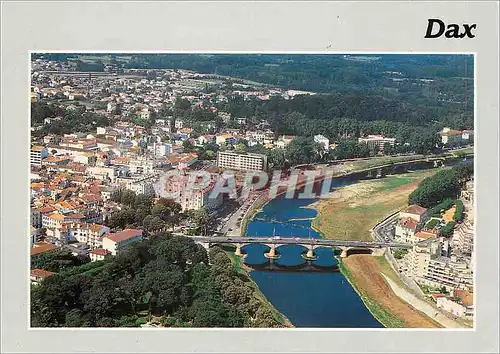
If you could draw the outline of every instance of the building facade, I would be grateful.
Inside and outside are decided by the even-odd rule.
[[[267,170],[267,156],[260,154],[239,154],[231,152],[223,152],[219,151],[217,155],[217,167],[237,170],[250,171]]]

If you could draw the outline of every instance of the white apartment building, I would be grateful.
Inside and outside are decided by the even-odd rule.
[[[230,169],[247,171],[250,170],[267,170],[267,156],[260,154],[239,154],[231,152],[221,152],[219,151],[217,155],[217,166],[221,168],[226,168]]]
[[[463,223],[459,224],[459,226],[455,228],[452,240],[453,240],[453,247],[460,251],[461,253],[469,256],[472,254],[474,247],[474,219],[466,219]]]
[[[447,257],[441,255],[445,253],[447,247],[443,238],[433,238],[415,244],[406,256],[407,269],[405,273],[410,276],[418,283],[439,288],[443,286],[449,290],[456,289],[471,289],[473,284],[473,274],[470,262],[465,259],[460,259],[455,256]]]
[[[314,139],[315,142],[320,144],[323,145],[325,151],[329,149],[329,139],[325,137],[322,135],[316,135],[315,134]]]
[[[102,246],[102,238],[105,234],[109,234],[110,230],[109,228],[103,225],[95,224],[81,223],[83,224],[73,224],[69,225],[68,230],[68,238],[76,240],[81,243],[85,243],[92,249],[98,248]]]
[[[473,275],[472,270],[468,261],[452,256],[450,258],[441,256],[431,258],[427,267],[427,272],[424,276],[425,280],[435,286],[444,286],[450,289],[463,289],[465,290],[472,289],[473,285]]]
[[[42,159],[43,159],[49,155],[48,149],[46,147],[40,146],[32,146],[30,152],[30,164],[33,165],[41,166],[42,164]]]
[[[390,146],[394,146],[395,142],[395,138],[387,138],[381,135],[368,135],[367,137],[359,138],[358,139],[358,143],[363,143],[367,144],[369,148],[373,150],[378,149],[379,151],[383,151],[384,149],[385,144],[389,144]]]
[[[124,177],[116,177],[116,186],[127,189],[132,191],[137,194],[155,195],[154,186],[157,179],[157,175],[142,175],[144,176]]]
[[[130,170],[132,174],[153,174],[154,162],[152,159],[142,158],[137,158],[139,159],[134,159],[129,162],[129,164]]]

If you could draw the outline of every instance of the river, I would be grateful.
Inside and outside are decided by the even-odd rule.
[[[251,270],[250,275],[268,300],[297,327],[322,328],[380,328],[384,326],[374,318],[351,285],[340,272],[281,272],[261,270]],[[282,237],[321,237],[311,227],[312,218],[316,217],[316,210],[307,207],[318,200],[314,199],[286,199],[282,196],[265,205],[262,209],[247,226],[246,235],[254,237],[274,235]],[[278,248],[281,257],[273,262],[279,265],[297,265],[305,262],[301,255],[306,250],[300,246],[286,246]],[[242,249],[247,255],[244,262],[249,265],[256,265],[268,262],[264,255],[268,248],[262,245],[248,245]],[[320,248],[314,251],[318,258],[314,263],[320,265],[336,265],[336,260],[331,249],[327,248]],[[358,182],[361,176],[352,176],[335,179],[332,183],[332,190],[339,187]],[[426,163],[412,166],[412,170],[421,170],[431,167]],[[455,163],[446,163],[450,165]]]

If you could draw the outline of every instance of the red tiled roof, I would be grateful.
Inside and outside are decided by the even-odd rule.
[[[47,271],[42,269],[34,268],[36,269],[32,269],[30,273],[30,276],[43,279],[47,278],[55,274],[54,272]]]
[[[414,204],[413,204],[402,210],[403,212],[422,216],[427,210],[427,209],[418,205]]]
[[[460,135],[463,133],[461,131],[455,130],[450,130],[446,132],[440,132],[441,136]]]
[[[426,239],[436,237],[436,234],[431,232],[420,231],[422,232],[417,232],[415,235],[416,238]]]
[[[98,249],[91,250],[90,253],[93,254],[98,255],[105,256],[111,253],[109,251],[102,248],[96,248]]]
[[[437,298],[444,297],[447,295],[440,293],[438,294],[434,294],[430,295],[435,299],[433,300],[437,300]]]
[[[419,223],[411,218],[401,218],[400,220],[400,224],[405,227],[409,229],[415,230],[418,224]]]
[[[137,229],[125,229],[125,230],[105,236],[106,237],[115,242],[119,242],[130,239],[139,235],[142,235],[143,230]]]
[[[39,254],[45,252],[53,250],[57,247],[56,246],[52,244],[46,243],[38,243],[33,247],[31,248],[30,253],[31,256]]]

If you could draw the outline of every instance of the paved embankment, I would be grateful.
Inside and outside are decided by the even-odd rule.
[[[388,277],[383,274],[382,275],[394,293],[401,299],[406,302],[419,311],[425,314],[441,325],[446,328],[464,328],[460,324],[449,318],[431,305],[424,301],[416,297],[416,296],[397,284]]]

